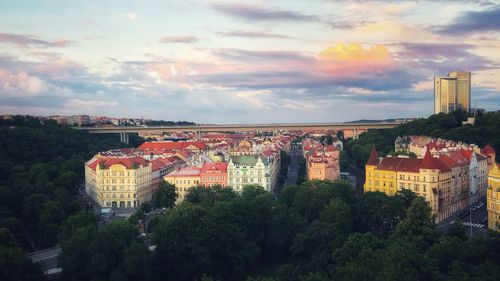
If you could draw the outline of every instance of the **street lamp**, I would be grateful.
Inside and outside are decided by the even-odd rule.
[[[470,236],[472,239],[472,218],[471,214],[472,212],[472,208],[469,208],[470,225]]]

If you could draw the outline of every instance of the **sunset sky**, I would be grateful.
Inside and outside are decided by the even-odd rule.
[[[433,76],[445,76],[450,70],[472,71],[472,105],[492,110],[500,110],[500,1],[339,1],[329,0],[179,1],[117,0],[111,1],[1,0],[0,5],[0,114],[65,115],[82,114],[192,121],[206,123],[329,122],[400,117],[424,117],[433,113]]]

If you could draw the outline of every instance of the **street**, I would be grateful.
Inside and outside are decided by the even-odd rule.
[[[299,144],[292,144],[292,146],[290,150],[290,161],[287,173],[287,177],[284,185],[286,186],[295,184],[297,182],[298,172],[298,157],[301,153],[301,149]]]
[[[485,204],[475,210],[470,210],[474,206],[478,206],[481,202],[485,202],[485,198],[483,198],[477,202],[469,208],[469,211],[460,211],[454,214],[445,220],[437,224],[437,228],[441,230],[445,230],[452,224],[457,222],[461,222],[465,226],[467,230],[466,232],[467,236],[475,236],[483,233],[487,231],[487,224],[486,220],[487,216],[487,209]]]
[[[62,271],[58,264],[58,257],[62,252],[61,248],[56,246],[56,247],[46,249],[34,252],[28,253],[28,257],[33,261],[31,262],[40,264],[42,271],[46,274],[48,279],[54,278],[58,274]]]

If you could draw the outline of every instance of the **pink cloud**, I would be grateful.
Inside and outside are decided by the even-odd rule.
[[[5,33],[0,33],[0,42],[8,43],[18,45],[24,46],[28,46],[51,47],[66,47],[74,43],[70,40],[64,39],[60,39],[53,41],[49,41],[41,39],[35,36],[29,35],[25,35]]]
[[[37,95],[44,91],[48,90],[48,85],[42,80],[37,77],[31,76],[24,72],[20,72],[14,73],[8,71],[4,69],[0,69],[0,92],[9,96],[32,96]]]

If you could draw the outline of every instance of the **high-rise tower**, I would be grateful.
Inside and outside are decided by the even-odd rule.
[[[448,113],[458,109],[469,112],[471,104],[471,72],[459,72],[450,72],[447,77],[434,77],[434,113],[436,114],[441,112]]]
[[[457,71],[448,73],[448,77],[457,78],[457,108],[468,112],[471,107],[471,72],[460,72]]]

